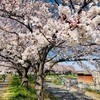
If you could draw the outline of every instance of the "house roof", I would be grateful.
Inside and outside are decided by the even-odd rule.
[[[77,71],[78,76],[79,74],[88,75],[92,75],[89,71],[85,70],[81,70],[83,71]]]

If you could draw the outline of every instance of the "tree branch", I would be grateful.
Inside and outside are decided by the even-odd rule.
[[[32,34],[33,30],[28,23],[28,25],[25,24],[21,21],[17,19],[10,16],[7,18],[9,18],[18,22],[23,25],[24,25]]]
[[[33,30],[28,23],[28,25],[27,25],[21,21],[16,18],[13,18],[17,16],[19,17],[21,16],[16,15],[16,16],[13,15],[13,16],[9,14],[11,13],[7,12],[8,13],[8,17],[7,15],[0,15],[0,16],[4,18],[8,18],[16,21],[23,25],[24,25],[32,34]],[[6,13],[5,10],[4,13]]]
[[[0,9],[0,11],[8,14],[8,15],[20,18],[24,19],[24,15],[18,15],[14,12],[11,12],[10,10],[10,12],[4,9]]]
[[[0,58],[1,57],[5,59],[9,62],[10,62],[14,65],[16,64],[13,62],[13,58],[4,56],[0,54]]]
[[[12,32],[5,29],[0,26],[0,29],[8,33],[16,34],[18,38],[18,42],[19,40],[19,36],[16,32]]]
[[[59,2],[58,4],[57,0],[54,0],[57,5],[59,6]]]
[[[72,1],[72,0],[70,0],[70,5],[71,3],[72,9],[76,10],[75,9],[74,5]]]
[[[82,8],[81,6],[78,12],[79,15],[85,7],[91,2],[92,2],[92,0],[88,0],[86,3],[86,0],[84,0],[84,5],[83,3]]]
[[[71,59],[67,58],[65,59],[64,58],[54,61],[54,63],[62,62],[67,61],[71,62],[76,61],[88,61],[90,59],[83,58],[75,59]],[[100,58],[94,58],[91,60],[95,61],[100,60]]]

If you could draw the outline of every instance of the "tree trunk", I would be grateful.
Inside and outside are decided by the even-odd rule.
[[[23,68],[22,76],[21,85],[27,88],[28,88],[28,77],[27,72],[28,74],[28,69],[27,68]]]
[[[19,79],[22,80],[22,72],[21,71],[17,69],[17,72],[19,76]]]
[[[37,75],[36,80],[36,85],[35,89],[36,87],[36,91],[37,99],[35,100],[44,100],[43,91],[43,80],[42,75]]]

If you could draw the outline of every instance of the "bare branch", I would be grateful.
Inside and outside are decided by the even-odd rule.
[[[72,1],[73,0],[69,0],[72,7],[72,9],[76,10],[75,9],[74,5]]]
[[[87,0],[89,1],[84,0],[84,5],[83,3],[82,8],[81,6],[78,12],[79,15],[85,7],[90,3],[93,1],[91,0]]]
[[[59,2],[58,4],[57,0],[54,0],[57,5],[59,6]]]

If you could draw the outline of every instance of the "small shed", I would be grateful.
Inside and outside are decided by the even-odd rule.
[[[78,82],[89,83],[94,83],[93,77],[92,74],[87,71],[78,71],[77,74],[78,78]]]

